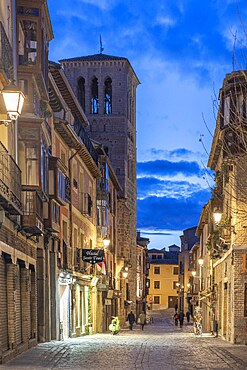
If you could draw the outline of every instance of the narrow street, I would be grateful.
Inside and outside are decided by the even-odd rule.
[[[173,310],[167,310],[153,313],[154,323],[150,325],[146,325],[143,333],[137,325],[132,332],[127,329],[122,330],[118,335],[100,334],[67,340],[61,342],[55,341],[38,345],[6,364],[0,366],[0,370],[9,369],[24,369],[28,370],[45,369],[86,369],[90,370],[109,369],[129,370],[134,369],[156,370],[163,369],[167,370],[172,369],[247,369],[247,346],[235,346],[225,342],[219,338],[214,338],[209,334],[205,334],[201,337],[194,337],[192,325],[185,323],[183,330],[174,326],[172,320]]]

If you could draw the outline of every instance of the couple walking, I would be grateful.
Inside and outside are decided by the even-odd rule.
[[[132,311],[128,314],[127,320],[129,324],[129,329],[132,330],[133,330],[133,325],[135,322],[135,316]],[[146,320],[146,316],[144,312],[145,311],[142,311],[138,318],[138,324],[140,324],[142,329],[142,331],[143,331]]]

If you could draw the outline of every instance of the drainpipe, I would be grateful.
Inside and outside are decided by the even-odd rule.
[[[17,30],[16,32],[17,26],[17,22],[16,11],[17,13],[16,4],[16,0],[12,0],[11,7],[12,7],[11,22],[12,41],[13,59],[13,78],[16,83],[17,81]],[[18,118],[15,122],[14,127],[15,155],[15,160],[18,165]]]

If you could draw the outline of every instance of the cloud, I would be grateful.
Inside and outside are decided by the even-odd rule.
[[[202,189],[202,185],[198,183],[195,184],[191,182],[185,181],[165,180],[159,179],[152,176],[148,177],[137,178],[138,199],[143,199],[152,196],[164,197],[165,196],[172,198],[189,197],[192,193],[197,192]],[[206,183],[204,187],[208,185]]]
[[[191,162],[185,161],[173,162],[166,160],[154,160],[156,161],[138,162],[137,165],[137,170],[138,176],[145,175],[168,176],[174,176],[180,173],[182,173],[185,177],[195,175],[199,177],[203,174],[202,170],[197,162]]]
[[[207,190],[201,190],[194,193],[189,198],[178,198],[180,199],[165,197],[159,197],[153,196],[137,201],[137,228],[142,229],[149,228],[154,230],[182,230],[190,227],[194,225],[197,225],[202,208],[207,202],[210,197],[210,192]]]

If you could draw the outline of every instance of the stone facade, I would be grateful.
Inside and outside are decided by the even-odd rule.
[[[128,277],[126,293],[129,296],[124,301],[132,302],[130,308],[125,304],[125,309],[135,309],[136,295],[136,179],[136,88],[139,82],[129,62],[126,58],[116,57],[100,54],[63,60],[61,62],[65,73],[77,97],[85,109],[85,113],[90,123],[88,130],[90,137],[94,140],[103,144],[107,151],[112,165],[123,191],[119,193],[121,199],[118,204],[118,244],[120,247],[120,253],[119,257],[124,261],[128,261],[130,267]],[[105,96],[106,81],[109,77],[111,82],[110,102],[111,110],[106,113]],[[83,78],[83,93],[79,94],[79,80]],[[92,83],[96,79],[97,93],[93,93]],[[96,111],[92,103],[95,96]],[[122,320],[125,316],[121,314]]]

